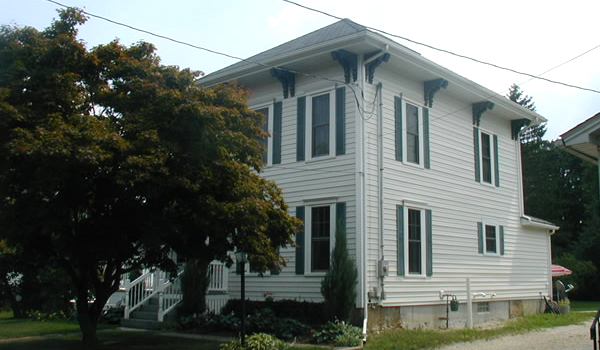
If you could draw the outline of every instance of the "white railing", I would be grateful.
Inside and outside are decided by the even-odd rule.
[[[212,261],[209,266],[209,270],[210,282],[208,288],[209,293],[221,292],[223,293],[228,291],[228,269],[223,262]]]
[[[165,280],[166,272],[156,271],[147,271],[139,277],[130,283],[126,280],[124,286],[125,292],[125,303],[124,318],[129,319],[130,314],[149,300],[159,292]]]
[[[164,316],[176,307],[182,300],[183,296],[180,279],[181,271],[175,279],[164,284],[159,292],[159,300],[158,321],[161,322],[164,320]]]
[[[207,295],[206,296],[206,301],[207,311],[216,314],[220,314],[221,310],[225,305],[229,299],[229,295],[227,294],[209,294]]]

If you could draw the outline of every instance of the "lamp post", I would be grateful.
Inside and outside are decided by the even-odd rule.
[[[244,252],[235,252],[236,260],[239,265],[241,277],[241,297],[242,303],[241,334],[241,345],[243,349],[245,346],[245,319],[246,315],[245,300],[245,265],[248,260],[248,254]]]

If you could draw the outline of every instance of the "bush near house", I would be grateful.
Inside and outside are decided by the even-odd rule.
[[[275,300],[268,298],[264,301],[246,300],[246,315],[256,314],[260,310],[267,308],[273,311],[276,317],[281,318],[292,318],[302,323],[313,326],[317,326],[325,323],[329,320],[328,315],[324,307],[324,303],[320,302],[315,302],[292,300],[288,299],[282,300]],[[223,314],[233,314],[238,317],[241,317],[242,311],[241,299],[230,299],[220,312]]]

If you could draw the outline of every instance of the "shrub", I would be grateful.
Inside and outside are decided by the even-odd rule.
[[[246,300],[246,311],[247,315],[255,314],[261,310],[267,308],[271,309],[277,318],[291,318],[305,324],[313,326],[317,326],[327,322],[329,318],[322,302],[315,302],[292,300],[288,299],[284,300],[278,300],[268,299],[263,301]],[[232,313],[238,317],[241,317],[241,299],[230,299],[220,312],[223,314],[230,314]]]
[[[344,322],[337,321],[331,322],[331,321],[322,326],[319,330],[315,331],[312,338],[318,343],[333,343],[340,346],[351,346],[360,345],[362,333],[360,329]]]
[[[256,333],[246,338],[246,347],[242,348],[240,340],[236,340],[227,342],[220,345],[219,349],[222,350],[285,350],[289,347],[282,341],[268,334],[262,333]]]
[[[345,220],[339,220],[336,231],[335,244],[331,257],[330,266],[321,284],[321,292],[325,300],[325,305],[331,319],[339,319],[348,322],[355,307],[356,293],[356,286],[358,279],[358,273],[354,261],[350,259],[348,252],[346,243]]]

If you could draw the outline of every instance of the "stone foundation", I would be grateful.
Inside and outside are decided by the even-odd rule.
[[[434,329],[446,329],[446,303],[435,305],[413,306],[402,306],[398,307],[390,306],[376,306],[369,309],[368,322],[368,328],[370,332],[379,330],[400,328],[409,329],[421,328]],[[473,325],[477,328],[483,328],[495,325],[510,318],[529,315],[544,312],[543,301],[537,300],[523,300],[497,301],[481,299],[473,299]],[[458,311],[449,311],[448,328],[462,328],[467,327],[467,302],[460,302]]]

